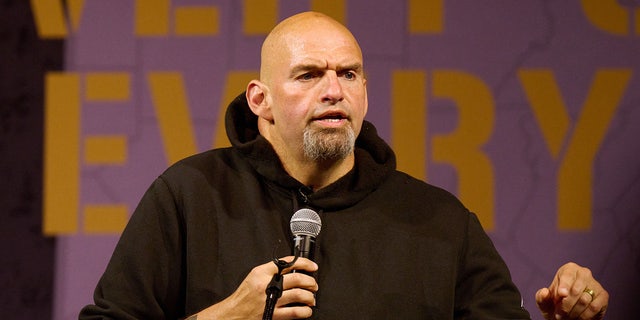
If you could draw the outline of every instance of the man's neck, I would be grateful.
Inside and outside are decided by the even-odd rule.
[[[353,153],[343,159],[336,159],[321,161],[301,160],[286,159],[283,157],[280,158],[286,172],[298,181],[316,191],[329,185],[347,174],[353,167],[355,162]]]

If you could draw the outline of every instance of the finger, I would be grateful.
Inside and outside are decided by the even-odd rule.
[[[312,317],[313,310],[311,307],[304,305],[297,305],[291,306],[282,305],[284,306],[277,307],[274,311],[273,318],[274,320],[285,319],[304,319]]]
[[[572,294],[571,289],[576,290],[574,287],[576,283],[578,274],[577,276],[578,270],[571,270],[565,269],[558,273],[556,293],[557,297],[560,299],[571,296]],[[573,292],[574,297],[576,300],[579,293]]]
[[[536,302],[538,305],[542,305],[545,304],[550,297],[550,292],[548,288],[541,288],[536,292],[535,297]]]
[[[318,266],[316,263],[309,259],[303,257],[299,257],[296,261],[295,263],[292,267],[285,269],[285,272],[289,272],[294,269],[297,270],[301,270],[306,271],[310,273],[312,273],[318,270]]]
[[[569,295],[569,289],[575,278],[576,271],[579,266],[575,263],[569,262],[559,268],[556,273],[553,279],[551,284],[549,286],[550,294],[554,301],[558,303],[565,297]]]
[[[566,298],[570,296],[570,289],[573,285],[575,281],[577,269],[579,266],[573,263],[568,263],[559,268],[549,288],[551,299],[554,304],[554,318],[559,319],[564,319],[570,312],[577,299]]]
[[[569,295],[563,299],[562,308],[563,311],[567,312],[570,318],[577,318],[587,307],[592,301],[595,295],[592,297],[589,293],[585,292],[591,282],[594,282],[593,286],[595,285],[595,281],[592,276],[591,271],[587,268],[579,267],[575,273],[575,279],[571,285],[569,291]]]
[[[278,301],[276,306],[297,306],[301,305],[310,306],[315,306],[315,297],[314,293],[307,290],[302,289],[298,288],[292,288],[294,289],[285,290],[282,295]]]
[[[563,308],[562,309],[568,313],[581,296],[588,283],[587,281],[593,280],[589,269],[580,267],[576,265],[569,265],[560,272],[558,276],[558,286],[555,294],[558,300],[562,299]]]
[[[575,319],[577,318],[586,311],[587,311],[589,306],[594,298],[589,293],[585,291],[580,294],[578,298],[573,305],[568,313],[569,319]],[[565,298],[566,301],[570,298]]]
[[[299,288],[307,290],[313,292],[317,292],[318,288],[317,281],[313,277],[306,274],[300,273],[290,273],[283,276],[283,289],[286,290],[294,288]]]
[[[593,300],[588,304],[580,315],[579,314],[580,319],[591,319],[598,320],[603,318],[606,311],[608,302],[609,296],[608,292],[597,283],[593,284],[595,289],[592,289],[594,293]]]
[[[549,319],[551,315],[553,315],[555,308],[554,302],[552,297],[548,288],[541,288],[536,292],[535,297],[536,302],[538,307],[542,314],[545,319]]]

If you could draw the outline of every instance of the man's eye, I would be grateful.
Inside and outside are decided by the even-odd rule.
[[[314,79],[317,75],[317,74],[312,72],[308,72],[303,74],[298,77],[299,80],[310,80]]]
[[[348,71],[349,72],[345,72],[344,75],[345,79],[350,80],[352,80],[356,78],[356,74],[354,72]]]

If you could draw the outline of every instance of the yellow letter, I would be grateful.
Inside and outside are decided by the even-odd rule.
[[[276,24],[278,20],[278,0],[244,0],[243,9],[243,30],[245,35],[260,35],[267,34]]]
[[[591,226],[592,207],[593,165],[594,159],[618,105],[625,92],[628,82],[631,76],[631,72],[627,70],[600,70],[596,75],[572,135],[569,141],[567,151],[560,167],[558,181],[558,225],[560,229],[569,229],[588,230]]]
[[[31,0],[31,5],[35,22],[39,36],[44,39],[63,39],[67,34],[67,29],[66,29],[64,12],[62,4],[60,0]]]
[[[617,3],[617,0],[582,0],[582,7],[586,17],[594,26],[604,31],[617,35],[628,35],[630,28],[630,12],[624,7]]]
[[[87,205],[84,209],[84,231],[89,234],[118,234],[122,232],[128,220],[128,209],[126,205],[121,204],[119,205]]]
[[[201,6],[189,6],[188,7],[175,8],[175,34],[183,36],[195,36],[216,35],[219,31],[219,13],[218,8],[214,7]]]
[[[394,71],[392,75],[392,80],[391,139],[391,143],[397,156],[397,168],[419,179],[426,180],[426,136],[427,130],[426,115],[427,111],[426,92],[426,75],[424,71]]]
[[[437,98],[447,98],[453,100],[457,107],[459,124],[455,131],[446,135],[440,135],[433,138],[433,155],[434,161],[450,164],[457,170],[459,178],[459,195],[462,201],[466,203],[469,208],[477,214],[484,228],[491,231],[494,227],[494,180],[493,167],[490,160],[482,150],[483,145],[487,142],[493,131],[495,114],[493,98],[491,92],[481,80],[469,74],[453,71],[435,71],[433,75],[433,96]]]
[[[570,119],[559,90],[557,86],[551,70],[544,69],[532,70],[520,71],[518,75],[530,103],[533,108],[534,114],[541,129],[547,145],[553,157],[557,158],[559,155],[569,128]]]
[[[169,22],[170,0],[135,0],[135,35],[140,36],[164,36],[168,34],[169,28]]]
[[[130,74],[125,72],[91,72],[86,75],[85,88],[85,97],[87,101],[125,101],[130,99]]]
[[[409,30],[411,34],[438,33],[442,33],[444,29],[444,0],[409,0],[408,5],[408,18]]]
[[[79,199],[79,170],[80,108],[80,90],[79,75],[72,73],[58,73],[52,72],[45,75],[45,112],[44,127],[45,125],[43,204],[43,231],[45,235],[71,234],[77,231],[78,220],[77,216]]]
[[[197,150],[195,139],[191,123],[191,119],[183,80],[180,74],[176,72],[152,72],[148,76],[153,104],[158,118],[158,123],[163,141],[168,163],[171,164],[187,156],[195,154]]]
[[[130,74],[125,72],[93,72],[87,74],[85,84],[85,97],[87,101],[105,101],[120,102],[130,100]],[[127,160],[128,151],[127,139],[126,135],[92,135],[84,138],[84,163],[91,165],[124,165]],[[128,209],[126,204],[87,204],[83,209],[83,230],[87,233],[120,233],[124,228],[128,219]]]
[[[558,176],[558,190],[557,194],[558,212],[558,227],[562,230],[587,230],[591,227],[592,207],[592,191],[593,161],[617,107],[626,89],[631,74],[630,70],[610,69],[597,71],[579,117],[574,126],[573,134],[569,137],[566,125],[559,126],[555,125],[551,113],[560,112],[559,118],[568,117],[565,104],[558,92],[557,85],[550,71],[540,70],[523,70],[519,72],[521,81],[544,137],[554,141],[546,141],[552,154],[557,160],[559,147],[557,139],[561,134],[564,141],[568,141],[566,152],[561,160]],[[537,116],[544,113],[548,116]],[[549,111],[550,107],[557,110]]]
[[[346,19],[347,14],[345,0],[311,0],[311,10],[321,12],[330,16],[337,21],[338,21],[345,25],[347,24]]]
[[[65,17],[63,7],[62,0],[31,0],[31,5],[38,33],[41,39],[61,39],[66,37],[67,33],[67,29],[65,25]],[[73,30],[78,28],[80,20],[84,6],[84,0],[67,0],[66,2]]]

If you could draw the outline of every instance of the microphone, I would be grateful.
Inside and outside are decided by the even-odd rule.
[[[321,220],[318,214],[313,210],[307,208],[303,208],[294,213],[290,221],[290,227],[294,237],[294,255],[314,260],[315,246],[315,238],[319,235],[321,228]]]
[[[290,228],[294,237],[294,249],[293,255],[297,257],[291,262],[287,262],[282,260],[273,259],[278,267],[278,273],[276,273],[268,285],[266,290],[267,298],[263,315],[263,319],[272,319],[273,314],[277,300],[282,295],[283,285],[283,279],[282,272],[285,267],[289,267],[294,264],[298,257],[304,257],[313,260],[315,248],[315,239],[319,234],[321,227],[321,220],[318,214],[311,209],[303,208],[294,213],[290,221]],[[305,306],[305,304],[299,303],[291,303],[286,306]],[[304,271],[299,271],[300,273],[312,275]],[[296,269],[291,271],[295,273]]]

